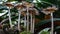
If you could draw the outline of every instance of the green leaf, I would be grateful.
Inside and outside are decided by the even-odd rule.
[[[41,34],[51,34],[48,32],[42,31]]]

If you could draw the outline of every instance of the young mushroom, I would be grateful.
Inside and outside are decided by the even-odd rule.
[[[11,10],[14,6],[11,2],[7,2],[6,4],[5,2],[5,6],[9,7],[8,8],[9,20],[10,24],[10,28],[14,27],[12,25],[11,17],[10,8]]]
[[[53,12],[54,12],[59,9],[54,6],[51,7],[48,7],[42,10],[43,13],[47,15],[50,14],[51,16],[51,34],[55,34],[53,33],[54,29],[54,25],[53,21],[54,23],[53,18]]]
[[[31,3],[23,1],[22,4],[26,7],[27,11],[26,13],[27,15],[27,32],[29,32],[29,9],[30,7],[34,7],[35,6]]]
[[[34,33],[34,29],[35,25],[34,27],[35,23],[35,15],[39,15],[39,13],[37,9],[33,8],[29,8],[28,11],[29,9],[30,18],[31,16],[30,22],[31,20],[31,26],[30,24],[31,29],[30,32],[33,33]]]
[[[21,12],[23,11],[20,11],[24,8],[23,7],[22,3],[19,3],[15,5],[15,7],[18,11],[18,30],[21,31],[20,29],[21,17]]]

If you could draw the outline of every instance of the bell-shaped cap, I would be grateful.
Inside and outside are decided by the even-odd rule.
[[[26,14],[27,16],[26,11],[22,11],[21,14],[21,15],[26,16]]]
[[[41,12],[42,12],[47,15],[53,12],[56,12],[54,11],[59,9],[54,6],[52,7],[48,7],[42,10]]]
[[[39,13],[37,9],[33,8],[28,8],[29,14],[35,15],[39,15]],[[23,9],[25,10],[22,10],[21,14],[24,16],[28,15],[27,14],[27,9]]]
[[[10,8],[13,8],[14,6],[15,5],[10,2],[8,2],[4,4],[6,5],[6,6]]]
[[[30,14],[35,15],[39,15],[39,11],[37,9],[33,8],[30,8],[28,9]]]
[[[34,7],[34,4],[32,3],[26,2],[24,1],[22,2],[25,7]]]
[[[15,8],[17,8],[17,10],[20,10],[24,8],[25,7],[21,4],[23,3],[19,3],[15,5]]]
[[[58,10],[59,9],[54,6],[50,7],[47,7],[47,10],[51,12],[56,11],[54,10]]]

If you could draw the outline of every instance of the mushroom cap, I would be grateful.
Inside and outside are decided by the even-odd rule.
[[[10,9],[14,8],[14,6],[11,2],[7,2],[6,4],[5,2],[5,7],[6,5],[8,9]]]
[[[5,5],[9,7],[14,7],[14,6],[11,2],[7,2]]]
[[[39,15],[39,13],[37,9],[33,8],[30,8],[28,9],[30,14],[35,15]]]
[[[27,15],[25,11],[21,12],[22,15],[25,16]]]
[[[43,8],[42,12],[47,15],[53,12],[56,12],[54,11],[58,9],[55,7],[48,7],[44,9]]]
[[[24,8],[25,7],[21,4],[19,3],[14,6],[19,10]]]
[[[25,7],[34,7],[34,4],[32,3],[26,2],[24,1],[22,2]]]
[[[29,10],[28,8],[29,14],[36,15],[40,14],[39,13],[35,8],[29,8]],[[20,13],[24,16],[26,16],[27,12],[27,10],[23,11]]]
[[[47,7],[47,9],[57,10],[59,9],[55,6],[51,6],[53,7]]]
[[[51,13],[48,11],[42,11],[43,13],[47,15]]]
[[[52,12],[50,11],[54,11],[58,9],[55,7],[47,7],[47,9],[45,10]]]

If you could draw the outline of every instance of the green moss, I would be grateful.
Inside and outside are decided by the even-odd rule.
[[[30,32],[24,31],[19,34],[32,34]]]

